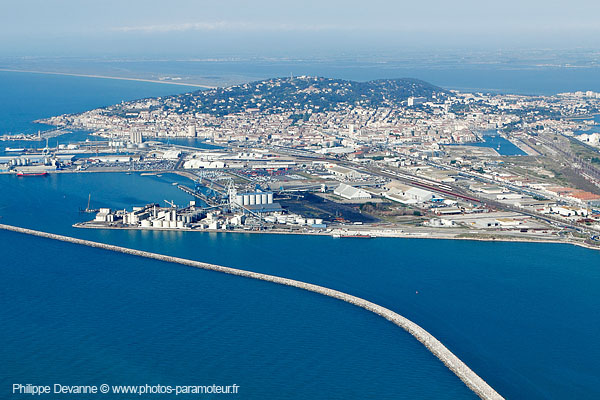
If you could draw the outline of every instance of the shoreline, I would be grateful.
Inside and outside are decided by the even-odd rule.
[[[533,238],[529,239],[525,238],[505,237],[490,238],[484,237],[471,237],[445,236],[434,233],[425,233],[421,235],[417,235],[392,233],[388,235],[372,236],[371,239],[418,239],[441,240],[459,240],[472,241],[495,242],[518,243],[535,243],[558,244],[564,244],[573,245],[592,250],[600,251],[600,246],[593,246],[585,243],[560,239],[555,240],[549,239]],[[117,227],[87,225],[83,223],[72,224],[72,227],[83,229],[133,230],[146,232],[151,231],[183,232],[206,233],[241,234],[292,235],[321,236],[326,236],[335,239],[339,239],[333,236],[333,232],[310,232],[288,231],[255,231],[214,229],[168,228]],[[372,234],[369,231],[360,232],[366,234]],[[338,238],[341,239],[353,239],[351,238]]]
[[[104,79],[121,80],[165,84],[183,86],[204,88],[207,89],[215,89],[218,87],[214,86],[205,85],[194,83],[190,83],[166,81],[138,78],[130,78],[126,77],[110,76],[91,74],[86,74],[70,73],[46,71],[29,70],[7,69],[0,68],[0,72],[11,72],[22,73],[39,74],[50,75],[69,76],[91,78]]]

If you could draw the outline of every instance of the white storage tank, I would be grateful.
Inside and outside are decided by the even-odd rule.
[[[235,203],[239,205],[243,205],[243,195],[238,194],[237,196],[236,194],[236,198]]]
[[[254,194],[250,194],[249,197],[249,205],[255,205],[256,203],[256,195]]]
[[[184,226],[184,222],[182,221],[177,221],[177,228],[183,228]]]
[[[269,204],[273,203],[273,194],[274,193],[270,192],[268,193],[267,194],[267,204]]]
[[[158,228],[162,227],[162,221],[160,220],[153,220],[152,222],[152,226],[156,228]]]
[[[243,205],[249,205],[250,203],[250,195],[248,194],[244,194],[243,197]]]
[[[177,221],[172,220],[172,221],[169,222],[169,227],[172,228],[176,228],[177,226]]]
[[[263,193],[259,196],[261,196],[261,204],[268,204],[268,195],[265,193]]]
[[[141,225],[143,228],[147,228],[152,226],[152,222],[151,224],[150,220],[146,219],[141,221]]]

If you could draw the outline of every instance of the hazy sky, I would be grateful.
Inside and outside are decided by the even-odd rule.
[[[296,1],[268,0],[241,1],[237,0],[173,0],[169,1],[143,0],[0,0],[0,55],[147,55],[214,56],[238,54],[264,56],[361,52],[414,48],[452,47],[457,48],[508,48],[541,47],[551,48],[600,47],[600,1],[586,0],[504,0],[500,1],[472,0],[387,1],[379,0],[300,0]]]

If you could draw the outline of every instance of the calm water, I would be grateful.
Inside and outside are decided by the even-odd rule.
[[[370,59],[350,57],[343,59],[306,60],[290,59],[247,60],[237,61],[226,60],[166,61],[129,61],[125,63],[114,62],[113,68],[126,71],[133,76],[156,76],[157,72],[170,76],[193,77],[203,82],[216,85],[226,85],[275,77],[309,75],[363,81],[375,79],[398,78],[410,77],[424,80],[445,88],[469,91],[485,91],[526,94],[542,94],[549,95],[568,91],[589,90],[600,92],[599,66],[573,68],[557,67],[539,67],[510,62],[497,64],[489,63],[458,62],[454,60],[432,59],[428,56],[417,59],[384,60],[375,56]],[[81,65],[82,68],[98,68],[93,65]]]
[[[32,123],[35,120],[68,113],[75,113],[134,99],[194,91],[199,88],[142,82],[66,76],[8,72],[0,71],[0,135],[11,133],[36,133],[40,130],[45,130],[51,127]]]
[[[482,147],[486,147],[495,149],[500,155],[507,156],[524,155],[528,155],[518,147],[512,143],[508,140],[499,135],[494,131],[488,131],[483,136],[484,142],[480,142],[468,144],[469,146]]]
[[[289,288],[15,234],[0,232],[2,258],[0,277],[5,284],[0,292],[4,345],[0,351],[0,387],[9,388],[11,383],[116,384],[241,384],[244,399],[271,398],[309,399],[318,398],[408,398],[457,399],[474,397],[455,376],[408,334],[372,314],[340,302]],[[391,308],[427,328],[506,398],[599,399],[600,317],[600,253],[567,245],[490,243],[459,241],[379,239],[371,240],[334,239],[325,237],[93,230],[72,229],[71,224],[93,217],[78,213],[91,193],[93,207],[123,208],[168,199],[184,205],[190,198],[171,184],[185,179],[169,174],[158,177],[104,173],[27,178],[0,175],[0,221],[7,223],[305,280],[352,293]]]
[[[600,118],[600,114],[596,115],[591,119],[597,124],[599,124],[599,125],[595,125],[591,127],[592,128],[586,131],[581,131],[578,133],[584,133],[588,134],[600,132]]]
[[[0,270],[1,281],[12,283],[2,290],[0,320],[4,329],[0,368],[3,398],[13,398],[8,393],[11,383],[66,384],[88,384],[241,385],[240,395],[226,398],[261,399],[321,399],[376,398],[470,399],[475,398],[461,382],[417,342],[383,319],[332,299],[275,285],[141,259],[53,241],[0,232],[0,241],[13,243],[3,250],[3,266]],[[132,398],[107,394],[104,398]],[[199,396],[177,396],[193,400]],[[99,395],[76,397],[93,399]],[[174,398],[168,395],[151,398]]]

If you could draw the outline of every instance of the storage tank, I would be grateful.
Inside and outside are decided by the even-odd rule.
[[[248,194],[244,194],[243,197],[243,205],[249,205],[250,203],[250,195]]]
[[[267,204],[269,204],[273,203],[273,194],[274,193],[270,192],[268,193],[267,194]]]
[[[317,218],[316,220],[315,218],[315,224],[319,225],[323,224],[323,219],[321,219]]]
[[[308,219],[307,220],[307,224],[310,225],[316,224],[315,223],[315,219],[310,218]]]
[[[263,193],[259,196],[261,196],[261,204],[268,204],[268,195],[265,193]]]
[[[184,222],[182,221],[177,221],[176,225],[178,229],[179,228],[183,228],[184,226]]]
[[[141,225],[143,228],[147,228],[152,226],[152,222],[151,224],[150,220],[146,219],[141,221]]]
[[[177,221],[170,221],[169,224],[169,228],[176,228],[177,226]]]
[[[256,203],[256,195],[254,194],[249,194],[249,205],[255,205]]]
[[[236,195],[235,203],[239,205],[243,205],[243,195],[237,194],[239,195]]]

